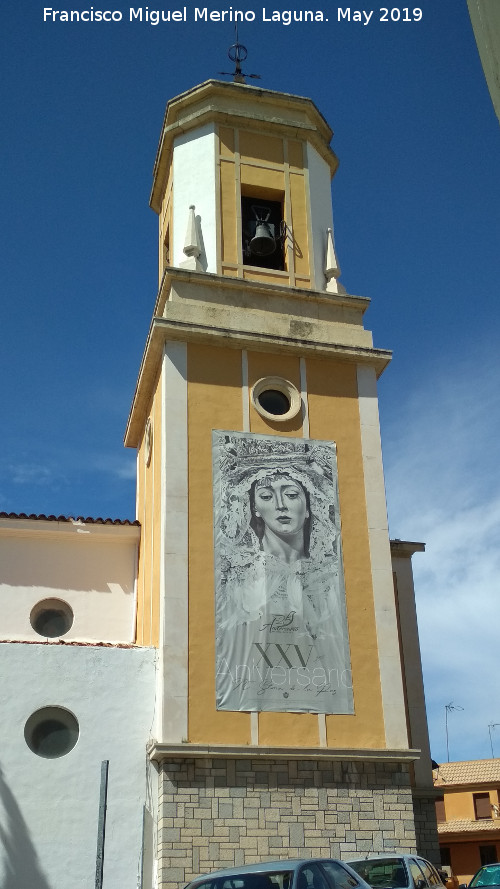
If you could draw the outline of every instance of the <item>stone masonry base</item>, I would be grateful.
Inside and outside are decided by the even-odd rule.
[[[266,860],[295,857],[347,857],[355,852],[386,851],[416,852],[416,842],[413,804],[409,778],[409,767],[406,763],[370,761],[334,761],[256,758],[194,758],[162,760],[159,773],[158,889],[177,889],[196,875],[219,868]]]
[[[439,866],[441,860],[438,837],[436,812],[435,799],[435,795],[426,796],[422,794],[415,794],[414,799],[414,814],[416,837],[417,850],[419,854]]]

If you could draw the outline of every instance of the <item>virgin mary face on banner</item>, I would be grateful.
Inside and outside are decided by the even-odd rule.
[[[349,654],[338,515],[335,450],[334,444],[228,432],[213,432],[216,641],[216,693],[218,709],[330,713],[353,713]]]
[[[307,526],[307,550],[308,546],[310,518],[309,495],[300,482],[285,474],[278,472],[253,482],[250,491],[250,507],[252,515],[250,523],[259,540],[262,551],[282,557],[286,563],[306,556],[306,524]]]

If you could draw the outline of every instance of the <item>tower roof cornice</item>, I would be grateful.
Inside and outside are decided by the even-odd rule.
[[[245,84],[230,83],[214,80],[209,80],[169,100],[167,106],[153,172],[153,185],[149,205],[159,214],[163,187],[173,142],[176,137],[209,122],[216,122],[228,126],[247,126],[278,135],[310,141],[330,167],[332,177],[338,166],[338,159],[329,144],[333,135],[332,130],[311,99],[304,97],[261,88]]]

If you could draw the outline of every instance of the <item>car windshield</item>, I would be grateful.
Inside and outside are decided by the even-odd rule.
[[[252,872],[244,874],[226,875],[219,875],[209,876],[203,881],[195,881],[187,885],[186,889],[291,889],[292,883],[293,871],[271,871],[264,873],[258,873]]]
[[[348,861],[349,865],[368,883],[375,889],[403,889],[409,886],[409,882],[408,873],[403,860],[400,858],[387,857],[368,860]]]
[[[480,887],[485,886],[500,885],[500,864],[482,868],[473,878],[470,884],[470,887]]]

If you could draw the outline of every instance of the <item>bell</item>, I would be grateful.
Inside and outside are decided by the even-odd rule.
[[[273,253],[276,248],[276,242],[271,231],[270,225],[266,222],[261,220],[257,222],[254,236],[250,241],[250,249],[252,253],[258,256],[267,256]]]

